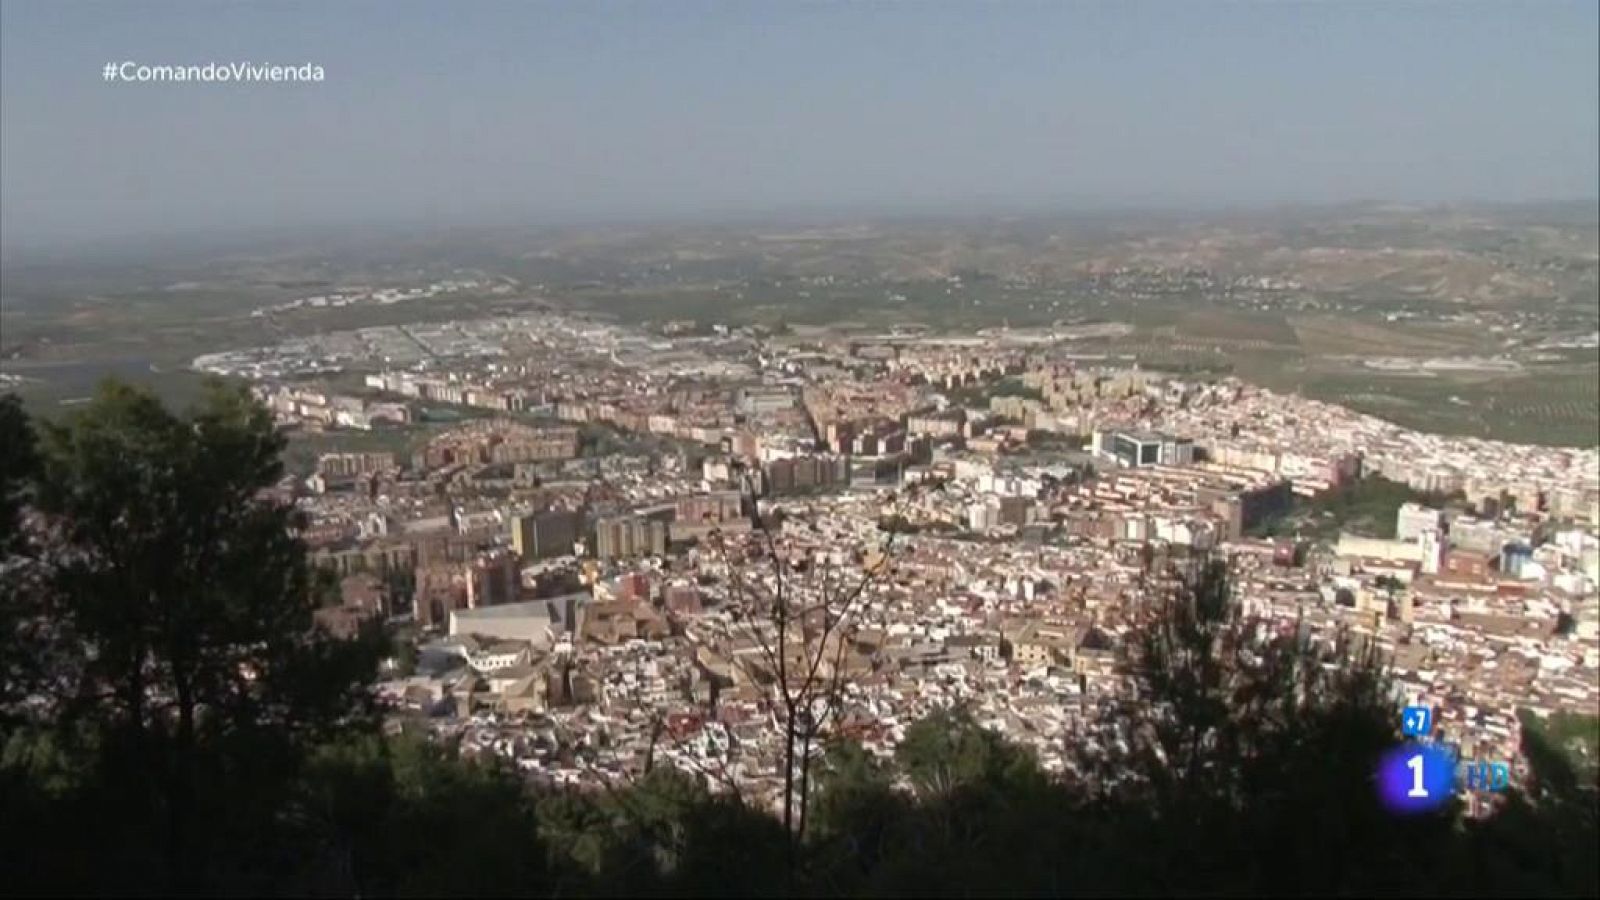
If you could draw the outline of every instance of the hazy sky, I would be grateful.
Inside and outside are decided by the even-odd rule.
[[[1427,3],[865,3],[435,3],[104,3],[4,0],[0,10],[0,237],[12,245],[143,233],[383,220],[457,223],[708,212],[1033,205],[1247,205],[1375,199],[1414,202],[1592,197],[1600,193],[1600,3],[1585,2]],[[104,84],[105,63],[180,64],[240,61],[322,65],[322,84]]]

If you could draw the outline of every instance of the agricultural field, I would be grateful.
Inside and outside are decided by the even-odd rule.
[[[1303,316],[1290,319],[1298,344],[1306,354],[1322,356],[1358,355],[1369,356],[1430,356],[1458,354],[1484,346],[1486,342],[1481,332],[1459,327],[1454,328],[1441,324],[1422,324],[1390,322],[1374,318]]]
[[[1336,403],[1421,430],[1535,444],[1593,446],[1600,441],[1600,367],[1551,368],[1531,375],[1481,379],[1411,376],[1337,375],[1308,379],[1299,387],[1306,395]]]
[[[1300,344],[1298,333],[1284,315],[1271,313],[1255,314],[1236,313],[1225,311],[1195,311],[1182,315],[1173,326],[1175,334],[1184,339],[1202,342],[1209,341],[1226,348],[1244,350],[1264,350],[1282,348],[1298,348]]]

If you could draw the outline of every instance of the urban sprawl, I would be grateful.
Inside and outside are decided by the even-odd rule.
[[[631,777],[651,758],[777,804],[783,781],[777,658],[791,655],[839,690],[828,732],[887,755],[911,723],[932,710],[962,703],[985,725],[1033,748],[1047,769],[1065,772],[1128,687],[1122,649],[1176,559],[1226,559],[1240,615],[1311,642],[1371,649],[1393,672],[1399,702],[1433,706],[1441,735],[1470,756],[1517,759],[1520,710],[1593,712],[1597,704],[1600,459],[1595,449],[1535,447],[1419,433],[1342,408],[1240,383],[1160,375],[1087,352],[1098,327],[987,331],[977,336],[849,335],[670,323],[647,332],[564,314],[359,329],[196,359],[195,368],[249,378],[283,425],[328,436],[408,429],[441,407],[458,411],[456,424],[424,433],[404,451],[330,452],[280,486],[308,515],[304,535],[316,564],[338,575],[339,599],[318,614],[331,629],[354,629],[373,617],[410,625],[415,643],[389,663],[382,689],[396,716],[513,762],[533,779],[594,785]],[[1377,476],[1415,491],[1379,533],[1317,532],[1301,511]],[[779,647],[772,615],[780,576],[802,619]]]

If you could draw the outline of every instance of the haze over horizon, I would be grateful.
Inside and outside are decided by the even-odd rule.
[[[9,0],[0,9],[0,242],[9,250],[167,234],[286,230],[366,222],[469,224],[841,209],[898,212],[1097,206],[1276,206],[1377,201],[1410,204],[1586,199],[1600,194],[1600,9],[1594,3],[1484,4],[729,4],[214,4],[62,4]],[[237,62],[322,65],[326,80],[307,84],[132,84],[103,82],[102,66],[115,61],[177,65]]]

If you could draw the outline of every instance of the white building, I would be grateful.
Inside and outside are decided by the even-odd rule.
[[[1432,530],[1437,532],[1441,527],[1442,518],[1439,511],[1416,503],[1408,502],[1401,505],[1397,513],[1396,526],[1396,539],[1404,541],[1418,540],[1425,531]]]
[[[1445,542],[1438,528],[1431,528],[1422,531],[1418,536],[1421,552],[1420,568],[1423,574],[1437,574],[1442,566]]]

